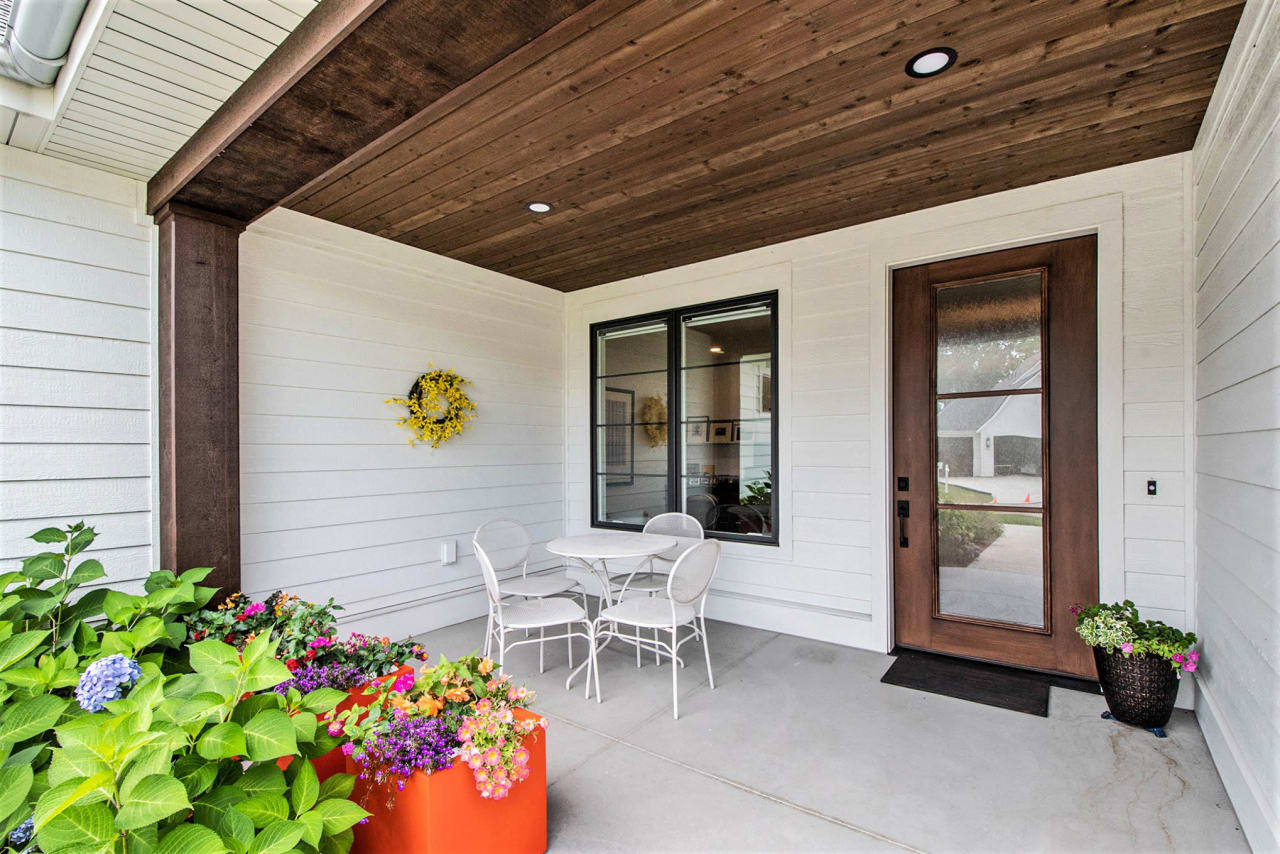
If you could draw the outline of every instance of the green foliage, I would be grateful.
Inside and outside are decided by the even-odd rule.
[[[766,470],[765,476],[762,480],[750,482],[746,486],[748,494],[741,499],[742,505],[759,506],[771,505],[773,488],[771,471]]]
[[[940,562],[950,566],[968,566],[988,546],[1004,533],[1003,523],[994,514],[977,511],[940,508],[938,515],[938,552]]]
[[[1199,654],[1191,648],[1199,641],[1194,633],[1184,632],[1157,620],[1141,620],[1136,604],[1126,599],[1123,603],[1074,606],[1071,611],[1077,615],[1077,632],[1088,645],[1104,649],[1109,654],[1119,649],[1125,656],[1149,654],[1168,660],[1175,670],[1192,672],[1197,669]]]
[[[81,586],[106,576],[98,560],[76,560],[97,534],[79,522],[64,529],[46,528],[32,536],[38,543],[62,547],[24,560],[21,571],[0,575],[0,848],[23,820],[34,819],[35,843],[44,854],[137,851],[176,852],[346,852],[351,842],[350,826],[367,815],[349,800],[350,778],[319,785],[307,756],[317,756],[334,743],[317,732],[316,715],[330,713],[344,695],[334,691],[277,694],[269,689],[291,678],[288,669],[274,657],[275,642],[269,633],[239,648],[214,640],[187,644],[187,616],[206,606],[216,591],[200,585],[209,569],[152,573],[139,596],[105,588],[77,591]],[[138,663],[141,673],[126,695],[89,714],[74,700],[74,690],[88,665],[118,653]],[[285,773],[275,763],[281,757],[294,757]]]

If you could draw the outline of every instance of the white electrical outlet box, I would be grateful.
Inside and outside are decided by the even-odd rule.
[[[457,547],[456,540],[440,541],[440,563],[443,565],[453,564],[457,562]]]

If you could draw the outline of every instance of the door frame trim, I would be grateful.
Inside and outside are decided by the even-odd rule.
[[[872,606],[873,636],[881,643],[879,651],[887,653],[894,647],[892,489],[892,283],[894,269],[1092,234],[1097,235],[1098,433],[1098,504],[1099,594],[1102,601],[1118,601],[1124,598],[1123,467],[1123,429],[1103,429],[1104,425],[1123,426],[1123,287],[1124,233],[1122,193],[1113,193],[1073,202],[1018,211],[990,218],[947,222],[935,229],[891,236],[867,235],[870,288],[870,413],[871,447],[882,449],[871,457],[872,505],[872,538]],[[945,219],[945,208],[939,208],[940,219]]]

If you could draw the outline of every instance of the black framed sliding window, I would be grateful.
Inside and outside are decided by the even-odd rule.
[[[639,531],[651,517],[670,511],[686,512],[699,520],[710,537],[777,545],[779,513],[774,499],[778,471],[777,364],[777,296],[775,292],[591,325],[591,422],[592,524],[597,527]]]

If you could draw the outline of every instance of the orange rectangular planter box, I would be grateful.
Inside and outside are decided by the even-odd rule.
[[[341,752],[340,748],[335,748],[312,760],[319,781],[323,781],[335,774],[346,772],[346,758]],[[369,706],[376,695],[364,695],[365,685],[348,690],[348,697],[336,706],[335,714],[357,707]],[[412,665],[403,665],[390,673],[372,681],[379,683],[387,679],[393,680],[406,673],[413,673]],[[293,757],[283,757],[276,762],[282,770],[287,769]]]
[[[530,754],[530,777],[514,785],[506,798],[496,801],[484,799],[478,791],[471,771],[460,759],[451,768],[428,775],[417,771],[397,793],[394,783],[379,785],[357,778],[352,798],[372,814],[365,824],[355,826],[352,854],[542,854],[547,848],[546,771],[546,730],[536,729],[523,742]],[[346,772],[359,774],[359,767],[348,757]],[[518,717],[537,718],[526,710],[516,710]],[[390,810],[385,803],[394,792],[394,805]]]

